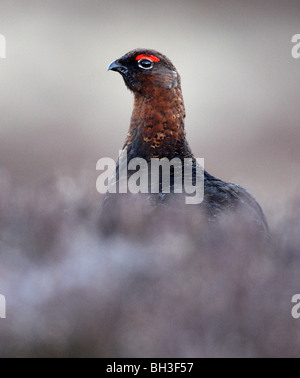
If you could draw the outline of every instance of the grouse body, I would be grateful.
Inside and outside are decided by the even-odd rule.
[[[154,158],[163,159],[179,158],[181,162],[185,159],[191,159],[196,165],[196,160],[187,141],[184,124],[185,118],[185,111],[181,88],[181,80],[178,71],[168,58],[155,50],[145,49],[136,49],[128,53],[111,63],[108,68],[121,74],[127,87],[134,95],[134,105],[128,133],[122,152],[126,152],[128,165],[133,158],[141,158],[149,162]],[[198,205],[208,222],[213,222],[222,214],[232,210],[243,209],[251,221],[263,232],[268,232],[267,221],[260,206],[250,193],[239,185],[228,183],[216,178],[204,170],[204,195],[202,203]],[[116,220],[118,211],[118,203],[116,195],[108,193],[102,202],[101,211],[101,219],[111,227]],[[169,195],[163,194],[161,188],[158,194],[150,194],[144,198],[154,206],[168,205],[168,199],[176,196],[171,190]],[[118,171],[122,158],[121,153],[117,166],[116,180],[118,181]],[[129,193],[122,197],[130,202],[132,198]]]

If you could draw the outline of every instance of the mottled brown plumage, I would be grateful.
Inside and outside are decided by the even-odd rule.
[[[119,72],[122,76],[126,85],[134,94],[134,106],[129,129],[123,150],[128,153],[128,160],[137,157],[144,158],[149,162],[151,158],[167,159],[177,158],[181,159],[188,158],[195,159],[186,138],[184,123],[185,117],[185,111],[181,88],[181,81],[179,73],[168,58],[155,50],[137,49],[128,53],[119,59],[111,63],[108,69]],[[240,186],[222,181],[204,172],[204,200],[199,207],[209,222],[216,220],[219,215],[231,210],[243,209],[249,215],[249,219],[265,232],[268,232],[268,226],[264,215],[259,205],[251,195]],[[107,195],[102,204],[101,217],[104,222],[110,218],[110,226],[115,222],[111,220],[111,213],[116,217],[118,213],[116,201],[116,195]],[[161,193],[146,195],[146,201],[159,206],[169,198],[174,198],[174,193],[167,195]],[[126,197],[130,201],[130,193]]]
[[[185,109],[181,89],[180,77],[176,69],[168,59],[163,55],[153,50],[134,50],[117,61],[126,64],[136,64],[134,57],[142,54],[146,55],[155,55],[161,60],[156,63],[151,71],[141,71],[131,73],[132,77],[129,82],[124,78],[125,82],[129,89],[133,91],[134,95],[134,106],[125,147],[131,154],[148,159],[165,157],[170,158],[175,156],[186,157],[192,157],[191,151],[186,140],[184,128]],[[181,145],[180,141],[185,141]],[[113,68],[115,71],[119,68]]]

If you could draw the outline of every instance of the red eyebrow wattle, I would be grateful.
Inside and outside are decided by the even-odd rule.
[[[139,55],[134,59],[138,60],[143,59],[148,59],[154,62],[157,62],[161,60],[157,57],[153,55],[149,55],[141,54]]]

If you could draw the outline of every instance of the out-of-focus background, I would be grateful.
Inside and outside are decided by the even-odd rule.
[[[212,174],[223,179],[241,184],[250,190],[266,209],[299,189],[300,139],[300,60],[293,59],[291,38],[300,28],[300,1],[192,1],[74,0],[58,1],[48,0],[22,1],[0,0],[0,33],[6,37],[7,59],[0,59],[0,165],[19,183],[36,183],[57,172],[75,172],[84,167],[94,171],[97,160],[104,156],[116,158],[125,138],[132,108],[132,96],[126,89],[119,74],[105,72],[109,62],[136,47],[147,47],[157,49],[169,57],[180,71],[187,114],[186,125],[188,139],[196,156],[205,158],[206,169]]]
[[[291,297],[299,291],[300,201],[299,197],[300,139],[300,60],[292,57],[292,36],[300,33],[300,1],[205,1],[63,0],[0,0],[0,33],[6,37],[6,59],[0,59],[0,291],[7,299],[7,319],[0,319],[0,357],[298,357],[300,348],[300,322],[291,316]],[[271,228],[271,244],[255,239],[247,226],[235,220],[212,230],[200,226],[190,214],[182,214],[183,222],[167,213],[157,229],[147,228],[133,216],[123,222],[121,232],[111,239],[100,236],[96,223],[101,197],[96,191],[96,161],[102,157],[117,157],[126,135],[132,108],[132,96],[126,89],[120,75],[105,71],[110,61],[137,47],[153,48],[169,56],[181,74],[187,115],[186,124],[187,137],[196,156],[205,158],[205,168],[215,176],[244,186],[256,197],[266,212]],[[167,229],[171,224],[177,231]]]

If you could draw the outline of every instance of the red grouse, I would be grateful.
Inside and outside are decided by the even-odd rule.
[[[182,161],[187,158],[196,162],[195,158],[187,141],[184,127],[185,111],[182,93],[180,76],[175,67],[168,58],[155,50],[145,49],[135,49],[109,64],[108,70],[118,71],[122,76],[127,87],[134,95],[134,106],[127,138],[122,151],[127,153],[127,165],[134,158],[142,158],[149,162],[154,158],[163,159],[169,159],[178,158]],[[260,206],[248,191],[237,185],[225,182],[216,178],[204,171],[204,198],[201,204],[197,205],[205,215],[206,219],[210,222],[218,219],[219,215],[242,207],[249,215],[249,219],[267,234],[268,230],[267,222]],[[107,228],[112,227],[118,216],[118,203],[116,195],[107,193],[101,207],[101,223],[106,223]],[[145,200],[156,206],[169,203],[167,199],[178,195],[170,190],[170,195],[163,194],[161,187],[159,193],[146,196]],[[126,200],[129,204],[133,196],[127,193]],[[121,155],[118,162],[116,179],[118,182],[118,169],[120,165]],[[172,186],[172,179],[169,184]]]

